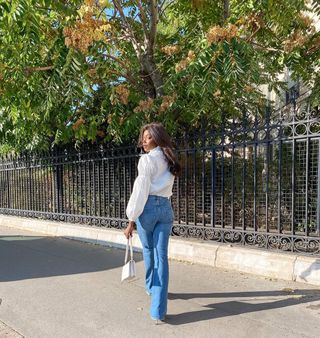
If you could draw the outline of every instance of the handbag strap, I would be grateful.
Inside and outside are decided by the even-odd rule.
[[[133,260],[133,252],[132,237],[130,236],[127,240],[126,251],[125,255],[125,259],[124,263],[126,264],[128,260],[128,255],[129,249],[130,247],[130,260]]]

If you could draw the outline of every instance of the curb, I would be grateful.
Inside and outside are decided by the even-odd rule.
[[[170,237],[169,259],[180,260],[192,263],[227,269],[268,277],[300,282],[320,286],[320,258],[304,256],[300,256],[296,254],[279,252],[269,252],[254,248],[240,247],[230,245],[223,243],[177,238]],[[65,223],[43,220],[0,215],[0,226],[4,226],[42,233],[48,235],[62,237],[105,246],[110,246],[118,248],[125,248],[126,244],[126,240],[122,231],[110,228],[106,229],[95,227],[89,227],[77,224]],[[137,235],[133,237],[133,244],[135,251],[142,251],[140,240]]]

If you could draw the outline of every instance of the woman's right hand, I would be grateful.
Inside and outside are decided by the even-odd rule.
[[[124,232],[125,237],[128,239],[130,237],[132,237],[132,235],[134,228],[135,222],[131,221],[129,221],[129,223]]]

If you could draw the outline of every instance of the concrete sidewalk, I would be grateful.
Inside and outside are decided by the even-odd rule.
[[[132,282],[123,284],[119,283],[124,254],[122,250],[84,243],[6,227],[0,227],[0,329],[0,337],[16,337],[20,335],[31,338],[62,337],[70,338],[119,337],[259,337],[319,337],[320,327],[320,289],[309,285],[254,276],[201,265],[195,265],[174,261],[170,261],[170,275],[168,317],[166,324],[154,325],[149,316],[149,297],[145,294],[143,284],[143,263],[141,254],[135,253],[137,263],[138,277]]]

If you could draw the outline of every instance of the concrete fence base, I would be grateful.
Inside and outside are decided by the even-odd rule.
[[[278,252],[270,252],[246,247],[234,246],[222,243],[212,242],[207,242],[199,240],[192,240],[180,238],[170,238],[169,251],[169,258],[198,264],[202,264],[220,268],[229,269],[268,277],[307,283],[320,286],[320,258],[315,257],[301,256],[297,254]],[[63,237],[101,245],[124,248],[126,244],[126,240],[121,230],[83,226],[78,224],[74,224],[0,215],[0,225],[20,229],[33,231],[47,235]],[[136,251],[141,251],[141,244],[137,235],[133,237],[133,244]]]

